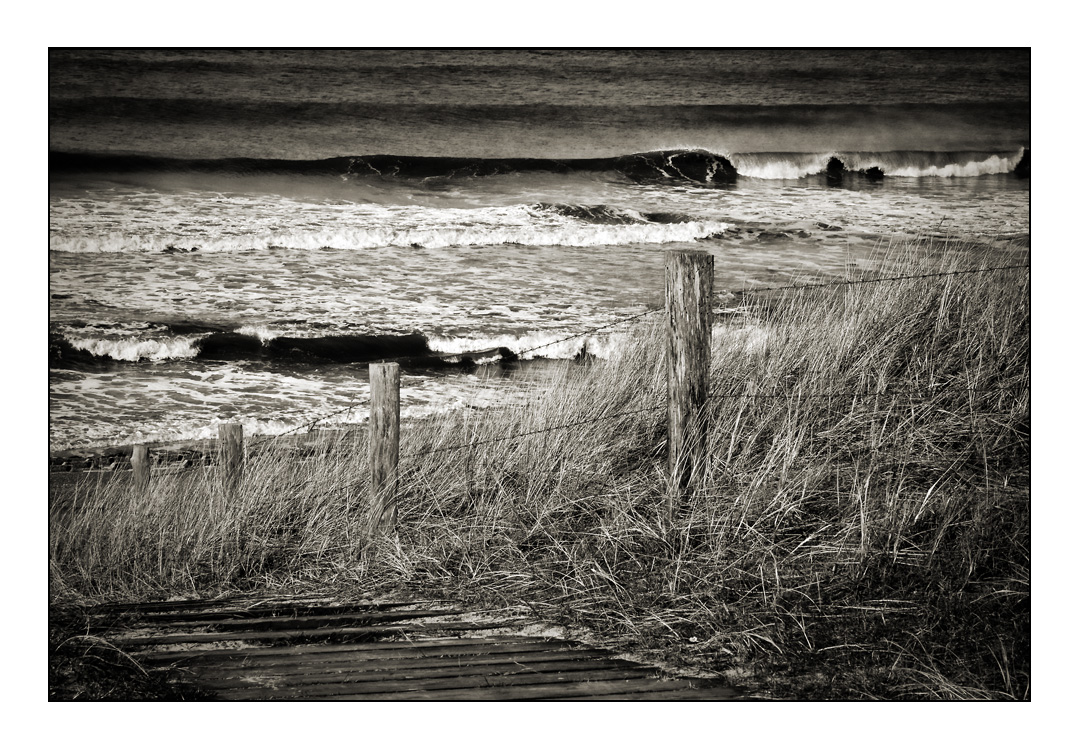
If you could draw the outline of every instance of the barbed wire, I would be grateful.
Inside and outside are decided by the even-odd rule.
[[[933,278],[1000,271],[1021,269],[1030,270],[1030,263],[974,269],[970,269],[922,274],[888,277],[873,279],[865,279],[847,280],[809,284],[801,284],[771,287],[743,289],[741,293],[743,296],[752,293],[809,289],[867,284]]]
[[[567,341],[589,335],[597,331],[615,327],[660,311],[656,309],[639,313],[556,340],[514,353],[517,357]],[[319,422],[323,421],[339,414],[350,411],[354,408],[355,400],[348,407],[323,415],[284,432],[267,436],[260,440],[251,444],[252,449],[285,436],[309,429]],[[410,360],[411,357],[379,359],[378,363],[390,363]]]
[[[419,457],[436,453],[449,451],[518,439],[524,437],[566,429],[587,424],[594,423],[666,408],[666,404],[658,406],[648,407],[592,418],[514,434],[465,443],[437,447],[400,456],[401,459]]]
[[[920,274],[915,274],[869,279],[863,279],[746,289],[741,292],[743,298],[751,293],[811,289],[913,280],[1021,269],[1031,270],[1028,263]],[[429,452],[446,451],[544,433],[604,420],[665,408],[660,406],[607,415],[589,420],[583,420],[533,431],[482,441],[437,448]],[[517,357],[614,327],[661,312],[663,307],[638,313],[549,342],[515,352]],[[352,411],[356,405],[354,398],[348,406],[322,415],[283,432],[263,437],[250,443],[249,449],[253,450],[288,435],[311,429],[317,424],[340,414]],[[864,394],[849,392],[845,393],[807,394],[799,398],[852,398],[862,396],[914,395],[913,393],[887,392],[868,392]],[[792,392],[770,394],[724,394],[711,392],[709,397],[722,399],[737,398],[791,398]],[[388,362],[406,361],[411,357],[400,357],[381,361]],[[964,392],[987,392],[968,389],[960,389]],[[415,457],[423,454],[415,453],[400,457]],[[940,395],[946,391],[935,390],[932,395]],[[733,310],[722,310],[728,313]]]
[[[708,398],[726,400],[740,399],[745,400],[772,400],[791,399],[798,400],[875,398],[879,397],[890,398],[900,397],[915,398],[926,401],[945,395],[964,394],[1020,393],[1030,391],[1029,384],[995,388],[931,387],[921,390],[887,391],[837,391],[802,393],[796,390],[767,393],[723,393],[716,390],[709,391]],[[668,408],[666,404],[608,414],[513,434],[436,447],[400,455],[398,459],[415,458],[438,453],[510,441],[531,436]]]
[[[846,398],[899,397],[929,396],[938,397],[942,395],[959,393],[966,394],[1010,393],[1029,391],[1030,387],[1023,385],[1003,388],[959,388],[951,387],[931,388],[925,391],[892,391],[836,392],[803,394],[793,391],[766,394],[726,393],[710,392],[708,397],[718,399],[785,399],[793,397],[805,400]],[[525,432],[433,448],[401,455],[400,459],[421,457],[432,454],[515,440],[521,438],[570,428],[642,413],[666,409],[668,405],[664,404],[555,425]]]
[[[617,326],[661,311],[658,307],[657,309],[649,310],[620,319],[610,323],[595,327],[573,335],[551,342],[529,348],[516,353],[518,357],[542,349],[561,343],[586,336],[596,332]]]
[[[1011,265],[920,274],[896,276],[873,279],[845,280],[841,281],[749,289],[742,292],[743,297],[749,293],[809,289],[911,280],[1018,269],[1030,269],[1029,264],[1015,264]],[[662,307],[631,315],[549,342],[524,349],[514,354],[518,357],[601,331],[610,329],[663,311]],[[252,444],[253,448],[281,437],[307,429],[326,419],[351,410],[354,406],[354,402],[349,407],[324,415],[285,432],[267,437],[257,443]],[[410,359],[407,357],[379,360],[383,362],[394,362]],[[731,309],[720,311],[730,313]]]
[[[321,416],[284,432],[266,436],[262,439],[258,441],[252,441],[251,446],[251,450],[266,443],[271,442],[285,436],[299,432],[305,429],[311,430],[318,423],[330,418],[346,412],[351,412],[355,405],[355,398],[350,402],[349,406]]]
[[[796,390],[783,392],[763,393],[721,393],[714,391],[709,392],[708,399],[788,399],[793,397],[799,399],[897,397],[910,397],[927,402],[939,396],[962,393],[969,394],[1009,393],[1030,391],[1030,385],[1016,385],[1018,386],[991,388],[969,388],[942,386],[938,387],[931,386],[921,391],[908,390],[902,391],[842,391],[822,393],[800,393]]]
[[[1006,393],[1013,394],[1029,392],[1030,386],[1025,384],[998,388],[973,388],[949,386],[931,387],[921,390],[889,391],[837,391],[802,393],[796,390],[769,393],[721,392],[717,389],[711,390],[708,395],[709,400],[769,400],[792,399],[796,400],[876,398],[880,397],[891,398],[900,397],[917,398],[926,402],[944,395],[959,394],[979,394]],[[668,408],[668,403],[582,419],[528,431],[436,447],[400,455],[399,460],[422,457],[434,454],[510,441],[532,436],[649,412],[659,411]],[[351,480],[330,491],[337,491],[357,482]],[[252,449],[270,440],[266,439],[250,445]],[[321,420],[314,420],[311,425]],[[347,411],[343,409],[335,413]]]

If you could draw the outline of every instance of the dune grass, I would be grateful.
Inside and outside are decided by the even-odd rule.
[[[302,453],[271,442],[249,457],[242,485],[231,491],[210,469],[153,477],[146,492],[135,492],[124,479],[55,486],[50,503],[51,588],[54,601],[93,601],[272,589],[358,591],[403,587],[495,603],[526,604],[543,619],[588,628],[684,665],[721,672],[762,695],[786,698],[1017,699],[1030,698],[1030,273],[1012,270],[793,292],[749,306],[749,315],[716,324],[713,350],[709,464],[699,490],[666,516],[665,371],[660,314],[614,360],[552,368],[528,405],[452,413],[407,424],[403,431],[398,534],[376,539],[368,535],[365,431],[344,432]],[[955,247],[929,263],[919,247],[906,247],[891,262],[896,275],[987,266],[970,248]]]

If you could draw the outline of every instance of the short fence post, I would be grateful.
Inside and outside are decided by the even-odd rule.
[[[668,466],[671,488],[667,502],[668,521],[674,519],[676,497],[680,498],[694,491],[707,466],[708,430],[706,410],[710,371],[714,259],[711,254],[701,251],[668,251],[666,258],[667,358],[668,388]]]
[[[148,458],[148,449],[146,445],[133,445],[132,450],[131,463],[133,474],[133,482],[135,489],[142,490],[148,486],[150,470]]]
[[[371,477],[370,491],[371,495],[370,528],[372,532],[392,532],[397,523],[397,500],[400,424],[400,367],[398,363],[377,363],[369,365],[370,389],[369,453]]]
[[[240,423],[219,424],[219,455],[221,475],[224,481],[234,487],[242,481],[244,467],[244,451],[243,428]]]

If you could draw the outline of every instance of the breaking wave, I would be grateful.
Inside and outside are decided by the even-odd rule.
[[[1023,177],[1029,175],[1029,153],[1025,148],[1014,152],[980,152],[972,151],[950,152],[910,151],[875,152],[762,153],[731,154],[730,159],[739,176],[761,179],[779,179],[794,180],[821,174],[835,176],[846,174],[860,174],[879,177],[975,177],[983,175],[1016,173]]]
[[[608,360],[625,341],[626,334],[588,335],[568,339],[566,331],[551,331],[516,334],[449,337],[426,336],[420,333],[404,334],[301,336],[278,335],[266,326],[256,325],[229,331],[218,330],[200,334],[162,335],[159,331],[151,338],[127,337],[100,337],[54,334],[50,335],[50,369],[94,370],[114,364],[184,359],[224,361],[256,361],[286,363],[297,366],[327,364],[364,364],[384,360],[397,360],[406,365],[427,368],[455,367],[519,359],[572,359],[587,355]]]
[[[286,174],[333,177],[346,179],[367,177],[420,179],[437,178],[473,178],[541,172],[564,174],[574,172],[597,173],[616,173],[633,180],[686,180],[696,182],[729,182],[737,176],[726,157],[700,149],[675,149],[602,158],[557,159],[541,158],[487,158],[380,155],[346,156],[314,160],[259,159],[255,158],[183,159],[122,154],[50,152],[50,174],[191,172],[239,175],[270,174]]]
[[[79,350],[97,358],[106,358],[120,362],[156,361],[197,357],[199,353],[199,337],[182,336],[173,338],[153,338],[149,339],[131,338],[108,338],[74,337],[66,341],[72,349]]]
[[[727,223],[666,214],[640,214],[604,206],[589,207],[538,204],[524,209],[524,218],[521,224],[482,223],[424,226],[405,228],[390,226],[336,226],[331,229],[295,229],[230,236],[194,237],[132,235],[117,233],[95,236],[50,236],[50,250],[57,252],[149,252],[172,253],[244,251],[278,248],[301,250],[363,250],[389,247],[438,249],[456,247],[512,245],[583,247],[638,244],[660,244],[697,241],[719,235],[730,227]]]
[[[1024,162],[1029,163],[1029,149],[1008,152],[954,151],[813,152],[756,152],[720,154],[700,149],[672,149],[600,158],[557,159],[541,158],[509,158],[505,159],[431,156],[366,155],[310,160],[239,158],[213,159],[183,159],[134,155],[50,152],[50,174],[191,172],[236,175],[279,174],[333,177],[339,179],[468,179],[540,172],[555,173],[610,173],[633,181],[670,181],[722,186],[735,182],[740,177],[767,179],[796,179],[828,172],[831,159],[838,159],[841,170],[854,173],[877,168],[884,176],[963,177],[1014,172],[1024,176]]]

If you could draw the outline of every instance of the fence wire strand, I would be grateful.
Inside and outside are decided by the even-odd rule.
[[[517,353],[517,357],[561,343],[586,336],[599,331],[615,327],[631,321],[662,311],[658,308],[653,310],[649,310],[630,316],[568,336],[558,340],[529,348]]]
[[[1027,391],[1028,385],[1015,388],[981,389],[955,388],[928,389],[921,392],[845,392],[802,394],[787,392],[764,394],[710,392],[709,397],[721,399],[788,399],[794,397],[801,399],[879,397],[909,396],[934,397],[950,392],[977,393]],[[926,279],[1010,270],[1031,270],[1027,263],[921,274],[916,274],[869,279],[863,279],[746,289],[741,292],[743,298],[753,293],[827,288]],[[401,455],[402,459],[496,443],[618,418],[666,408],[666,404],[611,414],[506,436],[439,447],[424,451]],[[659,308],[638,313],[549,342],[515,352],[518,357],[552,346],[616,327],[664,311]],[[353,410],[357,405],[354,399],[348,406],[322,415],[281,433],[267,436],[250,443],[250,449],[254,450],[285,436],[312,429],[318,423]],[[384,361],[391,362],[408,359],[403,357]]]
[[[582,420],[505,436],[445,446],[440,446],[426,450],[403,455],[399,458],[408,458],[419,457],[436,453],[475,447],[483,445],[515,440],[523,437],[557,431],[583,425],[605,421],[666,408],[666,404],[658,406],[648,407]]]
[[[281,433],[267,436],[258,441],[252,441],[250,449],[254,449],[284,436],[311,429],[320,422],[343,413],[350,412],[355,408],[355,398],[349,405],[349,406],[323,415],[313,420],[303,423],[296,427]]]
[[[878,283],[935,278],[969,274],[1021,269],[1030,270],[1029,263],[984,268],[932,273],[879,278],[875,279],[859,279],[817,283],[745,289],[741,292],[743,296],[754,293],[765,292],[810,289]]]
[[[811,289],[913,280],[1008,270],[1029,269],[1029,264],[1015,264],[1011,265],[923,274],[906,275],[871,279],[845,280],[841,281],[747,289],[742,292],[743,297],[751,293]],[[519,357],[562,343],[587,336],[597,332],[607,330],[663,311],[661,307],[632,315],[561,338],[554,341],[524,349],[514,354]],[[354,401],[347,407],[324,415],[284,432],[270,436],[252,444],[252,448],[263,445],[279,438],[311,428],[316,424],[339,414],[351,411],[355,405]],[[833,394],[833,397],[845,397],[850,394]],[[405,358],[383,360],[389,362],[399,361]]]
[[[768,393],[741,393],[713,391],[709,392],[709,399],[733,400],[785,400],[790,399],[798,401],[822,399],[863,399],[880,397],[889,398],[901,397],[919,400],[927,400],[945,395],[1006,393],[1014,395],[1030,391],[1029,385],[1018,385],[1012,387],[990,388],[939,387],[916,391],[845,391],[810,393],[801,393],[797,391],[787,391]],[[664,409],[668,406],[663,404],[657,406],[645,407],[513,434],[436,447],[401,455],[399,459],[418,458],[433,454],[477,447],[516,440],[527,437]]]
[[[722,393],[715,391],[709,392],[708,399],[744,399],[748,400],[781,399],[810,400],[830,398],[864,398],[887,397],[906,397],[921,401],[927,401],[943,395],[965,394],[1013,393],[1029,391],[1030,385],[990,388],[974,388],[952,387],[929,388],[919,391],[856,391],[813,393],[800,393],[796,391],[765,393]]]

